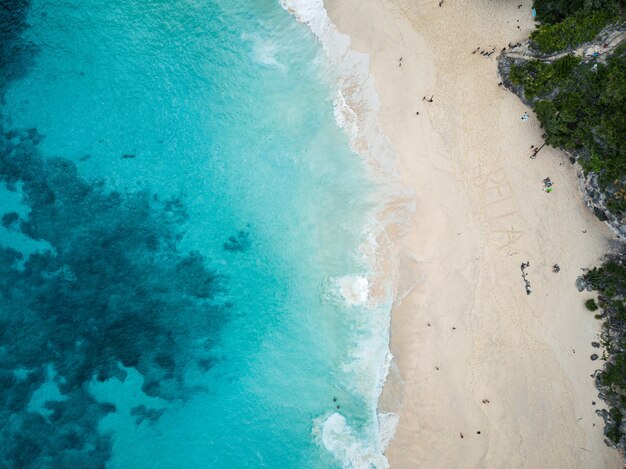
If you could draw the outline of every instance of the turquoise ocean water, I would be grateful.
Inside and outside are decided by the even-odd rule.
[[[387,323],[371,316],[383,313],[366,305],[369,265],[361,249],[376,200],[376,186],[361,157],[351,150],[347,134],[335,124],[336,75],[314,35],[274,0],[2,0],[2,28],[0,178],[0,467],[223,468],[280,468],[383,467],[376,410],[387,329],[371,330],[371,324]]]

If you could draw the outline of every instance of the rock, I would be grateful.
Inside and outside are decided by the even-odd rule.
[[[596,341],[592,342],[591,343],[592,347],[597,348],[601,347],[600,346],[600,343],[598,342],[594,342]]]
[[[608,220],[608,218],[603,210],[602,210],[598,207],[594,207],[593,210],[594,213],[599,220],[604,222]]]
[[[596,354],[592,354],[590,357],[591,360],[594,361],[598,359],[600,357]]]
[[[585,279],[582,277],[580,277],[576,279],[576,287],[579,292],[581,292],[587,287],[587,283]]]
[[[249,232],[241,230],[234,236],[231,236],[223,245],[224,249],[232,252],[243,251],[247,250],[250,244],[249,236]]]
[[[3,227],[7,228],[11,225],[17,222],[19,218],[19,214],[16,212],[7,212],[9,213],[5,213],[2,217],[2,225]]]

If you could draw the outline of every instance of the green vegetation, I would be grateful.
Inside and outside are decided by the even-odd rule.
[[[626,293],[626,267],[620,259],[610,259],[601,267],[596,267],[590,270],[584,277],[590,286],[595,290],[601,293],[606,298],[614,298]],[[617,303],[621,309],[623,305],[623,298]],[[626,322],[626,309],[622,318]]]
[[[576,47],[584,42],[591,41],[606,25],[622,19],[625,0],[535,0],[534,5],[537,12],[537,18],[542,24],[532,33],[531,38],[536,46],[541,52],[550,53]]]
[[[615,408],[611,408],[610,413],[613,423],[609,426],[607,430],[606,435],[613,443],[619,443],[621,435],[620,431],[620,427],[622,423],[623,419],[623,414],[619,409],[614,407]]]
[[[574,48],[583,43],[593,40],[596,35],[609,23],[617,18],[604,11],[597,11],[589,13],[581,11],[572,16],[567,18],[560,23],[552,24],[542,24],[531,34],[531,38],[539,50],[545,53],[551,53],[569,48]]]
[[[601,10],[610,12],[616,14],[624,6],[624,2],[619,0],[534,0],[533,4],[537,12],[537,19],[543,23],[554,24],[558,23],[578,12],[583,11],[594,11]]]
[[[557,87],[565,85],[572,77],[573,71],[580,62],[580,58],[568,55],[550,64],[536,60],[526,62],[521,65],[512,65],[510,74],[510,78],[513,83],[524,87],[525,97],[531,99],[550,92]]]
[[[584,277],[587,283],[599,293],[598,303],[603,310],[604,321],[602,337],[609,358],[604,368],[596,377],[606,395],[606,401],[611,406],[609,424],[606,431],[607,436],[614,444],[626,440],[626,436],[621,431],[621,426],[626,408],[626,268],[626,255],[609,259],[603,266],[592,269]]]
[[[626,211],[626,192],[623,179],[626,173],[626,42],[614,52],[606,64],[594,61],[582,62],[578,57],[566,56],[551,63],[542,62],[537,60],[529,61],[511,67],[510,78],[513,83],[524,87],[525,98],[533,101],[537,115],[546,132],[546,143],[575,152],[583,156],[579,161],[584,169],[598,174],[601,186],[616,185],[616,189],[607,206],[615,213]]]
[[[610,387],[616,385],[626,391],[626,385],[625,381],[626,373],[626,356],[620,354],[615,357],[613,361],[607,364],[600,376],[600,380],[602,385]]]
[[[585,303],[586,308],[590,311],[595,311],[598,309],[598,305],[596,303],[594,299],[588,299]]]

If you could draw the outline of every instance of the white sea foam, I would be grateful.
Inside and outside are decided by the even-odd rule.
[[[353,147],[352,149],[355,151],[354,145],[358,138],[358,117],[354,111],[348,105],[345,98],[339,90],[337,96],[333,102],[334,114],[336,124],[346,132],[350,138],[350,142]]]
[[[320,417],[314,421],[313,433],[316,438],[337,460],[342,461],[344,469],[369,469],[373,468],[384,469],[389,467],[387,460],[378,450],[378,448],[372,448],[366,445],[363,438],[359,438],[354,431],[348,424],[344,416],[338,413],[334,413],[326,417]]]
[[[274,67],[284,72],[287,70],[287,67],[276,58],[276,54],[278,53],[279,49],[278,45],[255,34],[242,33],[240,37],[244,41],[252,42],[252,60],[256,63],[270,67]]]
[[[298,21],[307,25],[319,41],[336,74],[337,94],[333,102],[335,123],[348,134],[352,149],[361,156],[375,179],[385,189],[377,194],[379,204],[373,212],[370,223],[364,229],[363,242],[359,248],[369,273],[329,279],[324,295],[327,300],[340,302],[344,307],[359,308],[361,314],[355,316],[351,331],[353,338],[347,361],[342,366],[343,370],[355,379],[350,384],[353,390],[371,401],[375,409],[387,376],[392,358],[389,348],[390,313],[394,298],[397,271],[393,243],[387,234],[387,226],[392,223],[401,224],[407,213],[414,208],[413,195],[401,186],[395,154],[388,140],[378,126],[377,115],[379,104],[373,78],[369,74],[369,56],[350,50],[350,37],[339,32],[328,16],[322,0],[281,0],[282,7],[295,16]],[[347,468],[387,468],[388,464],[383,452],[393,437],[399,416],[393,413],[382,413],[371,416],[378,424],[365,435],[358,435],[342,415],[337,413],[316,419],[313,430],[319,442]]]
[[[347,306],[354,306],[363,305],[367,302],[369,294],[369,282],[367,278],[368,277],[355,275],[356,276],[345,276],[338,279],[336,281],[340,294]]]
[[[395,413],[391,412],[385,413],[378,413],[379,429],[379,435],[382,451],[386,450],[389,444],[394,437],[397,426],[399,419],[399,415]]]
[[[346,130],[353,149],[364,157],[369,166],[376,170],[378,178],[398,175],[395,155],[386,137],[379,129],[377,117],[379,103],[373,78],[369,74],[369,55],[350,50],[350,37],[339,32],[328,16],[322,0],[280,0],[283,8],[293,14],[298,21],[307,25],[321,44],[328,59],[337,71],[337,79],[339,86],[338,94],[333,103],[335,119],[338,125]]]

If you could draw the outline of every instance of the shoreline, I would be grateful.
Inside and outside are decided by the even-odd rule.
[[[403,182],[415,191],[418,205],[409,230],[400,247],[400,297],[392,311],[390,348],[395,358],[379,404],[379,411],[400,413],[396,435],[386,452],[392,467],[549,467],[623,467],[622,455],[603,444],[602,420],[594,411],[604,407],[590,376],[602,364],[588,359],[600,325],[582,305],[589,294],[576,292],[574,283],[582,268],[591,265],[608,250],[612,234],[583,204],[574,172],[560,150],[546,147],[535,161],[528,158],[530,144],[540,143],[542,133],[531,111],[498,84],[496,59],[470,53],[478,46],[498,49],[526,38],[533,27],[529,1],[501,6],[486,1],[436,4],[430,1],[387,0],[366,2],[327,0],[325,7],[338,32],[350,35],[352,50],[370,55],[370,69],[380,101],[378,124],[391,143],[399,160]],[[526,295],[519,265],[528,261],[532,294]],[[543,193],[540,181],[548,175],[555,183],[555,193]],[[551,273],[553,263],[561,265],[561,273]],[[525,111],[532,116],[527,122],[520,121]],[[435,96],[431,104],[421,98]]]
[[[337,90],[333,103],[335,124],[347,134],[351,150],[361,158],[376,191],[368,214],[370,219],[364,226],[362,243],[357,248],[367,268],[360,279],[365,281],[365,299],[354,302],[353,298],[361,298],[363,283],[347,285],[340,292],[346,302],[364,307],[364,329],[372,331],[373,335],[368,339],[368,356],[359,358],[358,350],[350,364],[367,373],[375,369],[373,386],[368,407],[371,412],[371,424],[366,438],[355,445],[351,428],[340,412],[335,412],[316,422],[313,432],[321,445],[346,467],[388,467],[384,451],[395,432],[398,416],[395,412],[381,412],[378,406],[383,388],[387,379],[392,358],[389,348],[389,338],[392,305],[396,297],[398,265],[396,249],[407,227],[406,219],[412,216],[415,201],[411,190],[402,184],[396,155],[387,137],[380,127],[378,120],[379,101],[374,82],[369,72],[370,67],[369,56],[350,47],[350,37],[337,29],[329,16],[322,0],[281,0],[281,6],[299,22],[307,26],[320,44],[334,72],[330,85]]]

